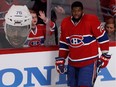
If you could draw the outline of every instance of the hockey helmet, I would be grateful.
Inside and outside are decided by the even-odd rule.
[[[32,17],[26,5],[22,6],[23,5],[12,5],[8,11],[5,16],[5,26],[4,26],[6,37],[9,42],[12,46],[17,48],[22,47],[28,36],[30,32],[31,28]]]

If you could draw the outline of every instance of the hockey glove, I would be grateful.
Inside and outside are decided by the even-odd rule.
[[[64,63],[65,63],[65,59],[60,57],[56,57],[55,60],[56,60],[55,65],[56,63],[56,69],[58,73],[63,74],[67,71],[66,70]]]
[[[107,54],[107,53],[103,53],[105,54],[102,54],[98,61],[98,65],[100,65],[100,68],[105,68],[107,65],[111,57],[112,56]]]

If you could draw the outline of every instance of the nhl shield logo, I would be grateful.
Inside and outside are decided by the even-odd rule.
[[[70,46],[75,48],[80,47],[84,44],[82,35],[74,35],[70,37]]]

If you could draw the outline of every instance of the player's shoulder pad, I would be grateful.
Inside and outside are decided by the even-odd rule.
[[[92,14],[86,14],[85,16],[85,20],[88,20],[93,22],[94,21],[98,20],[98,17],[96,15]]]
[[[71,21],[71,16],[67,16],[69,17],[64,18],[61,23],[61,25],[65,25],[66,24],[70,21]]]

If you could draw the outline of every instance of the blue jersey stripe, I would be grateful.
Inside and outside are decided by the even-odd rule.
[[[62,42],[60,42],[59,46],[60,44],[60,48],[67,49],[68,49],[68,45]]]
[[[105,32],[102,37],[98,38],[98,42],[102,43],[103,42],[108,40],[108,37],[106,32]]]
[[[85,36],[83,40],[84,44],[90,43],[95,40],[95,37],[87,36],[86,38]]]
[[[82,42],[85,44],[89,44],[94,41],[96,40],[96,38],[92,36],[86,35],[88,36],[84,36]],[[67,42],[67,43],[71,44],[69,43],[71,42],[69,37],[68,36],[66,40]],[[78,42],[79,42],[79,41],[78,40]]]

